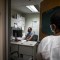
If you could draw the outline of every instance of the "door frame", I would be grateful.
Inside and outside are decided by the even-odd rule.
[[[11,16],[11,0],[6,0],[6,5],[5,3],[6,7],[6,17],[5,15],[6,19],[6,60],[10,60],[10,56],[9,58],[10,54],[10,28]]]

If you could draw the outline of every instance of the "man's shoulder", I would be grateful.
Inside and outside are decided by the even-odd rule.
[[[52,35],[48,36],[47,36],[42,39],[42,40],[52,38],[54,36]]]
[[[46,42],[51,41],[51,40],[53,37],[53,35],[48,36],[44,37],[41,41],[41,43],[45,43]]]

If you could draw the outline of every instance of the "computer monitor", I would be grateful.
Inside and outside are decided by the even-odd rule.
[[[13,37],[22,37],[22,30],[13,30]]]

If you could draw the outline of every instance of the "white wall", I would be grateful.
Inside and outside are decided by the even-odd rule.
[[[0,60],[6,59],[4,58],[5,54],[5,1],[4,0],[0,0]]]
[[[36,22],[37,20],[37,24],[35,32],[39,37],[39,24],[40,18],[39,13],[35,14],[37,13],[34,14],[26,14],[25,17],[25,34],[27,31],[28,27],[32,27],[33,23],[31,22],[35,20]]]

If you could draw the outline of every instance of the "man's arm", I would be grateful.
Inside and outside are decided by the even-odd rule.
[[[31,41],[33,37],[34,34],[32,32],[30,35],[26,37],[27,42],[28,41]]]
[[[29,41],[31,41],[31,40],[33,36],[33,35],[29,37],[27,37],[28,42]]]

